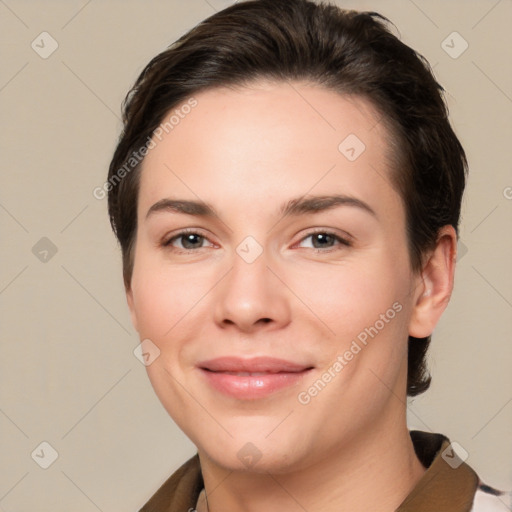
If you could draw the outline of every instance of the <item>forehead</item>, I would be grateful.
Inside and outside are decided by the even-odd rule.
[[[166,195],[197,196],[213,204],[229,199],[242,205],[259,200],[261,210],[274,198],[282,200],[285,193],[295,196],[313,192],[321,194],[330,193],[335,187],[340,192],[355,195],[376,196],[396,195],[389,180],[387,131],[380,116],[368,101],[358,97],[342,95],[319,86],[299,82],[277,83],[259,81],[245,87],[208,89],[170,110],[153,136],[154,147],[147,155],[142,166],[140,197],[141,208],[146,209]]]

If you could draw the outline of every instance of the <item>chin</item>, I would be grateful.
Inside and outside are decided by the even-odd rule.
[[[301,453],[308,447],[299,439],[295,439],[292,433],[283,428],[281,432],[276,431],[268,435],[276,425],[274,421],[272,428],[257,428],[253,425],[246,428],[238,427],[237,431],[231,431],[232,437],[225,435],[215,439],[209,431],[197,436],[191,435],[189,436],[196,445],[200,454],[206,456],[219,466],[230,471],[260,473],[287,473],[292,469],[297,470],[302,458]]]

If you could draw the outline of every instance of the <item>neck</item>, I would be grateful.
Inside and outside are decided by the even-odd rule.
[[[335,450],[331,450],[325,458],[300,470],[284,474],[275,472],[253,473],[230,471],[220,467],[207,457],[199,453],[207,500],[207,506],[200,500],[198,511],[219,512],[279,512],[284,511],[332,512],[343,510],[354,512],[364,512],[377,509],[381,512],[393,512],[398,507],[411,491],[424,473],[425,469],[417,458],[405,421],[405,412],[397,425],[396,411],[389,417],[392,424],[380,429],[374,425],[366,432],[361,432]]]

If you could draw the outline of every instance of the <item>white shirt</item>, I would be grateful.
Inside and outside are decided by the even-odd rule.
[[[511,493],[500,492],[497,496],[492,492],[488,492],[485,487],[480,486],[476,492],[471,512],[510,512],[512,509]]]

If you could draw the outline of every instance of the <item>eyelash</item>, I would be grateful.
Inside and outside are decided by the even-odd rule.
[[[351,247],[352,243],[349,239],[343,238],[334,232],[327,229],[317,229],[306,234],[299,242],[302,242],[308,238],[313,236],[316,234],[322,234],[331,236],[339,243],[338,245],[327,249],[311,248],[315,253],[327,253],[332,252],[340,248],[340,246],[345,247]],[[190,253],[205,248],[201,247],[196,249],[182,249],[174,247],[171,245],[173,241],[177,240],[186,235],[192,234],[197,235],[203,239],[208,240],[206,236],[193,229],[184,229],[167,240],[164,240],[161,245],[166,248],[171,248],[174,252],[184,254]]]

